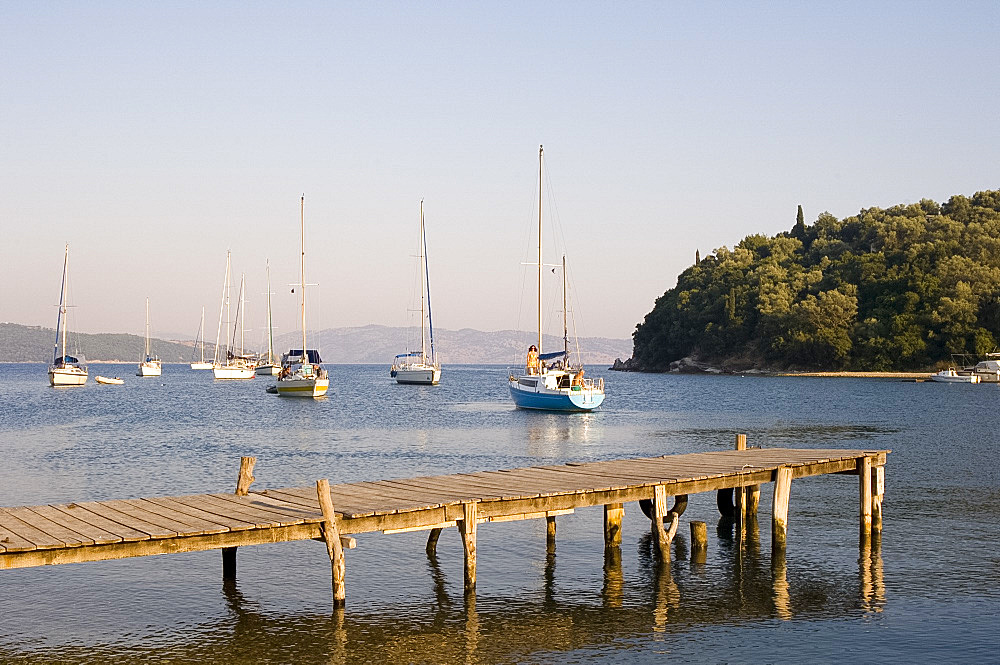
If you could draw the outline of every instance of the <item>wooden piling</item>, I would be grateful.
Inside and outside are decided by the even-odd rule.
[[[872,475],[872,461],[870,457],[865,456],[858,459],[857,464],[857,470],[859,475],[860,513],[860,533],[863,540],[871,537],[872,523],[872,496],[873,496],[871,479]]]
[[[316,484],[317,496],[324,520],[321,524],[321,529],[331,562],[334,607],[343,607],[346,600],[344,552],[339,531],[338,518],[335,512],[331,496],[329,483],[327,479],[319,479]]]
[[[787,540],[787,516],[791,482],[793,475],[793,471],[790,467],[782,466],[775,470],[775,484],[772,509],[772,551],[785,549]]]
[[[873,535],[880,535],[883,527],[882,512],[882,504],[884,495],[885,483],[885,471],[884,466],[877,466],[872,469],[872,527]]]
[[[255,479],[252,472],[256,462],[256,457],[248,456],[242,456],[235,492],[235,496],[247,496],[250,486]],[[222,548],[223,574],[223,580],[234,580],[236,577],[236,559],[237,547]]]
[[[703,521],[693,521],[690,523],[691,545],[691,554],[691,562],[705,564],[707,557],[707,524]]]
[[[554,515],[546,515],[546,546],[547,552],[554,552],[556,540],[556,519]]]
[[[735,517],[737,536],[742,543],[745,527],[747,508],[747,494],[746,490],[742,485],[733,489],[734,495]],[[745,434],[737,434],[735,437],[735,450],[741,451],[746,449],[746,442],[747,438]]]
[[[665,562],[670,561],[670,554],[669,547],[677,529],[679,519],[677,513],[668,513],[666,509],[667,500],[666,489],[663,485],[654,486],[653,509],[652,528],[656,538],[655,540],[660,561]],[[664,519],[669,514],[672,522],[668,528],[664,523]]]
[[[426,552],[429,557],[436,556],[436,548],[442,529],[440,528],[432,528],[429,533],[426,548]]]
[[[462,537],[464,552],[464,589],[467,594],[474,592],[476,584],[476,542],[478,511],[476,502],[467,502],[462,504],[463,510],[463,519],[457,523]]]
[[[604,533],[605,547],[609,548],[620,547],[622,540],[622,535],[621,530],[623,517],[625,512],[623,503],[604,504]]]

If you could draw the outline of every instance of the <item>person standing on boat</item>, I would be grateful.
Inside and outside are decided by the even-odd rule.
[[[537,375],[539,372],[539,360],[538,351],[535,345],[531,345],[528,350],[526,368],[527,373],[531,375]]]

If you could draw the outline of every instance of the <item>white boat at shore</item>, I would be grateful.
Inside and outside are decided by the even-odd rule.
[[[977,384],[981,382],[980,377],[976,374],[960,374],[953,368],[949,368],[930,375],[930,381],[949,383],[962,383]]]
[[[67,313],[68,251],[68,244],[65,245],[64,264],[57,321],[55,350],[53,363],[48,370],[50,385],[57,387],[66,386],[80,386],[86,383],[88,376],[88,371],[86,366],[80,364],[78,358],[66,354],[67,328],[68,328]]]

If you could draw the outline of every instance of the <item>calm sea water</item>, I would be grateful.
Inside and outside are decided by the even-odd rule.
[[[647,521],[634,504],[627,504],[620,564],[604,555],[601,508],[584,509],[559,519],[556,553],[546,553],[544,521],[485,524],[479,527],[478,589],[474,601],[463,599],[462,547],[454,529],[443,532],[436,561],[424,555],[425,534],[360,535],[357,549],[347,552],[347,612],[334,618],[326,547],[314,541],[239,548],[237,583],[223,585],[219,551],[0,572],[0,663],[200,662],[585,663],[688,661],[709,662],[995,662],[1000,660],[1000,493],[995,416],[1000,387],[906,383],[895,380],[605,374],[609,396],[599,413],[551,414],[516,411],[507,399],[504,367],[449,366],[438,387],[397,386],[383,366],[331,366],[331,390],[326,400],[287,400],[264,394],[267,379],[221,384],[184,366],[167,366],[161,379],[136,379],[133,365],[93,365],[90,373],[126,377],[126,385],[50,389],[43,365],[0,365],[0,506],[233,490],[241,455],[257,455],[255,488],[377,479],[731,448],[735,433],[747,433],[750,445],[892,449],[886,469],[885,528],[880,547],[865,552],[857,544],[857,477],[836,475],[793,482],[786,562],[770,561],[770,486],[763,487],[759,528],[741,552],[715,509],[714,494],[693,495],[667,571],[655,566]],[[709,551],[704,565],[689,561],[687,521],[696,519],[709,522]]]

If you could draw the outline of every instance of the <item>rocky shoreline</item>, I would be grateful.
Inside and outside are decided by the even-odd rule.
[[[931,371],[915,372],[886,371],[792,371],[785,369],[764,368],[753,366],[728,366],[718,367],[690,356],[671,362],[668,369],[660,372],[643,368],[631,357],[624,361],[617,357],[609,369],[613,371],[634,372],[692,374],[741,375],[816,377],[820,378],[831,377],[922,379],[930,376]]]

